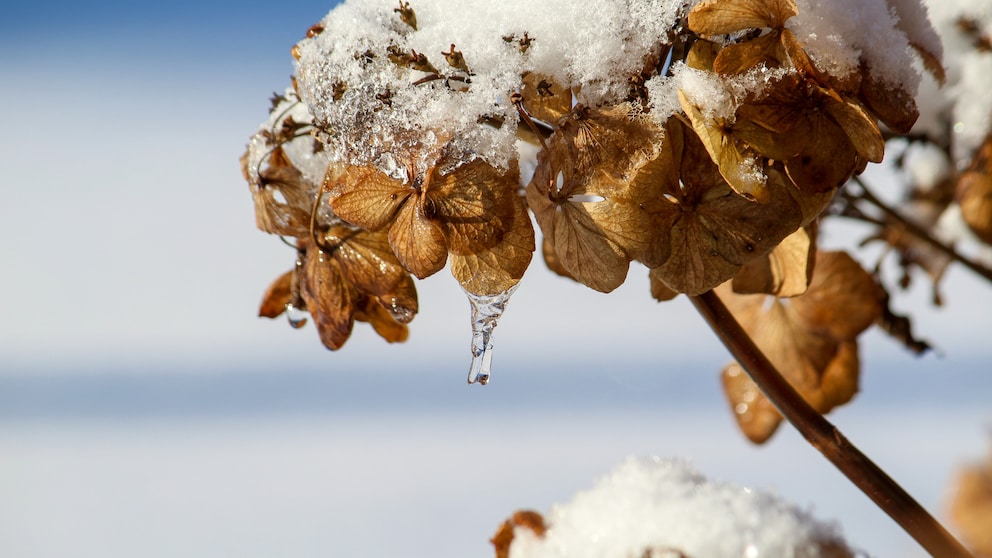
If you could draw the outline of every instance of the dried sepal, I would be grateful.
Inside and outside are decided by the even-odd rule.
[[[273,234],[296,237],[306,236],[309,230],[312,201],[316,187],[305,182],[301,171],[295,167],[285,153],[281,146],[275,146],[268,157],[265,165],[258,173],[258,182],[254,184],[249,180],[255,207],[256,225],[260,230]],[[250,176],[250,169],[243,169],[246,176]],[[247,156],[241,160],[243,165],[247,164]]]
[[[521,91],[523,107],[531,117],[553,126],[563,117],[572,111],[572,97],[571,90],[560,85],[548,76],[535,73],[528,73],[522,77],[523,86]]]
[[[329,350],[336,350],[342,347],[350,336],[354,323],[355,306],[359,295],[357,290],[346,280],[339,265],[334,265],[330,257],[313,245],[312,241],[307,241],[301,253],[299,284],[300,293],[317,329],[322,342]]]
[[[859,99],[864,103],[865,108],[896,133],[903,134],[909,133],[919,116],[919,110],[912,91],[887,83],[871,73],[867,66],[863,64],[861,73],[862,77],[858,94]]]
[[[731,125],[724,120],[708,118],[704,115],[699,105],[695,103],[680,90],[678,94],[679,100],[695,131],[726,181],[738,194],[763,203],[769,201],[769,194],[766,185],[766,178],[763,172],[762,165],[751,148],[734,136]]]
[[[954,483],[953,495],[950,502],[950,517],[964,541],[977,558],[992,556],[992,456],[981,463],[977,463],[961,469],[957,474]]]
[[[817,411],[824,413],[850,400],[857,391],[859,368],[856,342],[858,335],[877,320],[882,313],[881,294],[872,277],[852,258],[844,252],[822,252],[818,254],[814,278],[805,294],[787,299],[755,295],[736,295],[728,285],[721,286],[718,291],[728,308],[780,373]],[[747,437],[755,443],[763,443],[773,434],[782,418],[759,392],[738,372],[739,368],[729,367],[723,374],[726,395],[739,425]]]
[[[987,244],[992,244],[992,135],[988,135],[976,154],[968,170],[961,175],[958,181],[956,197],[961,209],[961,213],[965,222],[974,234],[983,242]]]
[[[292,284],[294,273],[292,270],[279,276],[274,282],[270,284],[263,296],[263,299],[259,309],[259,317],[275,318],[282,315],[292,298],[293,290]]]
[[[530,264],[535,248],[535,234],[522,197],[515,196],[513,203],[513,212],[507,217],[500,217],[498,224],[503,233],[499,242],[494,245],[475,252],[463,254],[451,253],[451,271],[454,277],[467,292],[478,295],[494,295],[508,291],[517,284]]]
[[[691,30],[702,35],[725,35],[752,28],[782,28],[788,19],[799,13],[794,0],[704,0],[695,6],[689,13],[688,24]]]
[[[733,292],[740,294],[766,294],[784,298],[801,295],[807,290],[813,275],[816,247],[812,231],[805,228],[800,228],[787,237],[767,255],[746,263],[732,281]]]
[[[632,114],[632,105],[625,104],[601,109],[578,107],[567,117],[561,119],[547,149],[539,153],[538,166],[527,189],[527,201],[544,235],[550,242],[562,267],[575,279],[601,292],[610,292],[625,281],[630,262],[648,247],[652,236],[651,219],[643,204],[650,198],[650,185],[630,180],[639,166],[645,163],[654,149],[654,130],[647,121]]]
[[[654,243],[661,243],[646,251],[656,258],[667,253],[663,245],[668,244],[667,259],[660,263],[656,259],[652,277],[664,282],[669,289],[691,295],[700,294],[733,277],[746,262],[768,253],[784,238],[798,228],[802,217],[800,209],[787,186],[780,182],[770,183],[767,203],[757,203],[735,193],[721,175],[718,168],[711,160],[703,144],[693,131],[674,119],[668,123],[665,141],[682,144],[679,172],[680,180],[670,179],[670,164],[659,156],[641,169],[634,181],[652,186],[655,197],[645,206],[653,217]]]
[[[389,244],[403,266],[419,278],[430,276],[445,266],[449,252],[465,257],[488,251],[501,242],[506,232],[503,225],[514,221],[517,167],[501,172],[478,158],[446,172],[441,171],[452,163],[443,155],[422,173],[408,167],[405,179],[396,179],[373,167],[361,167],[350,170],[339,181],[326,183],[331,207],[340,218],[357,226],[373,231],[388,229]]]
[[[515,536],[515,531],[520,528],[530,531],[534,536],[543,537],[547,530],[543,517],[537,512],[529,510],[521,510],[516,512],[499,527],[490,541],[494,545],[496,558],[508,558],[510,554],[510,548]]]

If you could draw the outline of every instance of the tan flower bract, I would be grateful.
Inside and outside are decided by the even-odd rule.
[[[601,292],[610,292],[625,281],[630,262],[648,247],[652,235],[651,218],[643,205],[651,197],[648,185],[631,181],[630,177],[645,163],[654,149],[654,131],[646,121],[632,114],[630,104],[604,109],[576,108],[572,115],[562,118],[546,150],[538,155],[538,166],[527,189],[527,203],[557,256],[558,263],[575,279]]]
[[[974,234],[986,244],[992,244],[992,134],[985,139],[980,149],[976,153],[968,170],[959,177],[956,195],[960,206],[963,219]]]
[[[682,145],[680,163],[680,182],[670,179],[671,164],[663,158],[676,153],[663,150],[661,155],[643,168],[634,181],[654,187],[655,197],[647,207],[651,210],[657,236],[652,242],[668,244],[668,257],[653,269],[652,277],[664,282],[669,289],[691,295],[700,294],[733,277],[747,261],[767,254],[784,238],[798,228],[802,217],[800,209],[785,184],[771,182],[766,203],[758,203],[735,193],[723,178],[718,168],[710,159],[705,147],[692,130],[673,119],[667,127],[666,141]],[[653,246],[649,252],[657,263],[666,252],[662,246]]]
[[[755,295],[737,295],[727,283],[718,289],[721,298],[756,344],[788,381],[817,411],[824,413],[850,400],[857,391],[859,368],[856,337],[881,316],[883,295],[871,276],[852,258],[844,252],[822,252],[817,255],[817,262],[811,284],[805,294],[787,299]],[[774,432],[782,418],[747,377],[739,373],[739,367],[733,365],[722,372],[725,391],[738,424],[749,440],[763,444]]]

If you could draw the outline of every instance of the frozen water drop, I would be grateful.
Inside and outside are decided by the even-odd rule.
[[[387,300],[385,307],[395,321],[401,324],[406,324],[412,321],[415,316],[415,311],[408,307],[401,305],[396,297],[393,297]]]
[[[516,285],[507,291],[494,295],[477,295],[466,291],[471,307],[472,331],[472,342],[471,346],[472,360],[468,376],[468,383],[479,383],[483,385],[487,384],[491,374],[493,345],[492,340],[493,331],[505,309],[510,297],[516,289]]]
[[[308,312],[304,309],[298,308],[291,303],[287,303],[285,307],[285,312],[289,325],[295,329],[302,328],[307,322]]]

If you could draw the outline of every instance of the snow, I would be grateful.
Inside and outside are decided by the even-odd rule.
[[[578,494],[567,504],[555,506],[545,518],[550,528],[542,538],[525,527],[516,527],[509,558],[623,558],[644,556],[647,549],[656,549],[655,556],[668,556],[663,551],[699,558],[775,556],[779,557],[837,555],[829,552],[846,548],[836,525],[815,520],[811,514],[769,493],[709,480],[684,462],[657,458],[629,458],[597,483],[592,489]]]
[[[299,96],[310,111],[333,160],[359,165],[373,164],[400,178],[400,169],[412,163],[421,169],[436,160],[439,149],[450,141],[456,153],[466,160],[480,157],[498,168],[506,168],[516,157],[517,112],[509,97],[521,89],[523,73],[533,72],[574,90],[576,102],[595,107],[625,100],[630,78],[662,55],[679,20],[696,2],[636,0],[583,1],[555,0],[549,2],[469,0],[454,6],[442,0],[416,0],[408,6],[416,13],[416,29],[400,19],[400,4],[385,0],[344,2],[322,20],[323,29],[297,44]],[[854,73],[862,62],[884,83],[915,94],[920,79],[911,42],[936,50],[932,30],[926,26],[925,11],[901,0],[892,8],[883,0],[799,0],[799,15],[786,22],[820,68],[839,78]],[[734,106],[718,88],[705,86],[704,72],[688,72],[675,65],[673,75],[647,79],[648,107],[659,121],[678,111],[677,89],[690,89],[705,114],[727,114]],[[444,55],[454,49],[462,53],[469,72],[451,66]],[[732,90],[754,86],[756,75],[727,79]],[[409,61],[416,55],[424,55],[437,74]],[[498,126],[480,124],[481,119],[503,122]],[[712,94],[698,96],[702,88]]]
[[[960,169],[967,165],[972,155],[992,126],[992,70],[992,53],[976,48],[973,35],[963,32],[958,25],[964,17],[976,25],[976,34],[988,38],[992,33],[992,3],[967,0],[926,0],[931,20],[942,40],[944,52],[943,60],[947,77],[944,89],[939,89],[930,77],[926,80],[918,101],[921,113],[921,120],[915,131],[926,133],[939,140],[951,142],[956,166]]]

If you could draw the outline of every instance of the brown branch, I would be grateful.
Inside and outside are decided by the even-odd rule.
[[[841,432],[808,404],[782,376],[760,350],[713,291],[690,297],[697,309],[727,348],[767,397],[793,426],[838,469],[933,556],[966,558],[972,556],[931,515],[880,468],[845,438]]]
[[[884,215],[911,234],[917,237],[982,277],[992,284],[992,269],[985,266],[963,255],[952,247],[938,240],[924,227],[914,222],[893,209],[876,197],[859,177],[853,177],[853,181],[859,185],[861,192],[857,193],[844,192],[847,197],[854,200],[863,200],[879,209]]]

